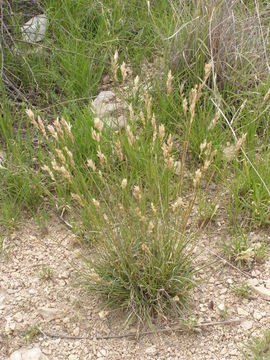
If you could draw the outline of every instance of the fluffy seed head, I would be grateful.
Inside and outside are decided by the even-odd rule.
[[[95,118],[94,121],[94,126],[97,130],[100,134],[101,133],[103,128],[103,124],[101,120],[99,118]]]
[[[133,145],[135,138],[134,140],[134,136],[131,129],[129,125],[127,125],[127,129],[128,141],[131,147]]]
[[[161,142],[162,142],[165,136],[165,128],[163,124],[159,125],[159,137]]]
[[[96,166],[93,160],[92,159],[88,159],[87,162],[88,167],[92,169],[94,171],[96,171]]]
[[[149,235],[150,234],[153,232],[154,226],[154,224],[151,220],[148,225],[148,231],[147,229]]]
[[[42,166],[42,170],[47,171],[50,176],[50,177],[53,181],[57,181],[56,180],[50,168],[48,167],[50,166],[44,165]]]
[[[92,136],[92,139],[96,141],[98,142],[96,143],[100,143],[100,133],[98,133],[92,128],[91,132]]]
[[[74,200],[82,207],[84,206],[83,202],[80,196],[81,195],[79,195],[75,193],[71,193],[71,196],[73,200]]]
[[[193,181],[194,188],[196,188],[198,186],[202,176],[201,170],[199,168],[197,171],[196,169],[195,175]]]
[[[60,122],[62,126],[65,131],[65,132],[68,137],[72,142],[73,144],[74,142],[74,138],[72,133],[71,130],[72,127],[70,123],[69,123],[62,117]]]
[[[64,148],[66,153],[67,153],[69,160],[72,166],[75,167],[75,163],[74,161],[72,152],[65,146],[65,148]]]
[[[107,162],[107,158],[106,157],[101,151],[100,145],[99,147],[98,145],[97,155],[99,159],[101,166],[104,167],[104,166]]]
[[[115,141],[116,152],[119,159],[121,162],[123,159],[123,155],[122,148],[121,144],[120,139],[117,139],[116,143]]]
[[[43,121],[39,115],[38,117],[38,125],[41,132],[44,137],[44,138],[48,139],[48,138],[45,127]]]
[[[134,80],[133,93],[133,95],[135,98],[138,90],[139,82],[139,76],[137,75]]]
[[[173,212],[176,212],[180,207],[183,203],[182,198],[180,197],[178,197],[176,201],[171,205]]]
[[[62,127],[60,123],[59,118],[58,118],[54,121],[54,125],[58,134],[59,134],[61,138],[64,138],[64,133]]]
[[[123,62],[120,68],[122,76],[123,81],[125,81],[127,76],[127,68],[125,62]]]
[[[48,125],[47,128],[49,132],[53,137],[57,142],[58,140],[58,135],[55,129],[52,125]]]
[[[94,198],[93,197],[92,201],[94,205],[97,209],[101,206],[100,205],[99,201]]]
[[[151,203],[151,208],[154,214],[158,213],[157,212],[157,211],[153,203]]]
[[[183,101],[182,105],[185,116],[187,113],[188,107],[188,103],[186,98],[184,98]]]
[[[142,197],[141,191],[139,186],[135,185],[133,189],[133,194],[134,198],[138,201],[140,201]]]
[[[169,70],[167,80],[167,95],[170,95],[171,94],[173,89],[172,88],[172,82],[173,78],[171,70]]]
[[[121,183],[121,187],[123,191],[126,187],[127,185],[127,180],[128,179],[124,178]]]
[[[55,149],[55,153],[56,152],[59,159],[63,164],[66,164],[66,159],[63,153],[60,149]]]
[[[35,128],[38,129],[39,127],[35,119],[35,117],[33,111],[31,109],[27,109],[26,112],[27,116],[29,117],[30,121]]]

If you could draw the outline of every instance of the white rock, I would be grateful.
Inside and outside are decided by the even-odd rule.
[[[101,91],[92,103],[92,110],[95,116],[99,117],[102,122],[109,127],[115,129],[119,127],[122,128],[126,126],[127,121],[123,113],[127,107],[125,103],[122,102],[118,99],[116,99],[116,95],[111,91]]]
[[[103,310],[101,311],[100,311],[98,315],[99,315],[100,319],[103,320],[106,318],[109,313],[109,311]]]
[[[75,336],[79,336],[80,331],[79,327],[76,327],[73,332],[74,337]]]
[[[238,315],[243,316],[248,316],[249,314],[247,311],[239,307],[238,306],[237,311]]]
[[[77,356],[73,354],[70,354],[68,358],[70,360],[77,360]]]
[[[260,296],[266,300],[270,301],[270,289],[265,288],[267,287],[261,286],[252,286],[252,288],[254,291],[255,292]]]
[[[21,28],[23,39],[24,41],[29,42],[35,42],[33,43],[39,42],[43,40],[45,35],[47,24],[47,20],[46,15],[42,14],[43,15],[38,15],[32,18],[27,22]]]
[[[14,320],[18,322],[22,322],[23,320],[23,315],[20,313],[16,313],[14,316]]]
[[[270,279],[266,280],[266,288],[269,289],[270,289]]]
[[[9,359],[12,360],[48,360],[48,358],[41,352],[40,348],[36,347],[35,347],[31,349],[25,349],[23,348],[12,353]]]
[[[49,321],[49,322],[60,317],[61,316],[61,312],[57,309],[56,308],[42,307],[43,308],[39,308],[38,310],[40,314],[43,318],[45,320]]]
[[[152,346],[151,346],[147,348],[146,347],[145,353],[148,355],[155,355],[157,351],[156,348],[156,346],[154,345]]]
[[[255,310],[253,314],[254,319],[259,321],[263,318],[263,314],[260,312],[256,310]]]
[[[224,311],[225,310],[225,306],[224,303],[222,303],[217,306],[217,307],[220,311]]]
[[[241,326],[244,330],[248,331],[246,330],[251,330],[253,326],[253,322],[250,320],[245,320],[247,321],[243,321],[241,324]]]
[[[98,351],[97,356],[98,358],[102,358],[106,356],[107,355],[107,351],[104,349],[102,349]]]
[[[259,284],[259,282],[257,278],[251,278],[247,280],[247,284],[250,286],[255,286]]]

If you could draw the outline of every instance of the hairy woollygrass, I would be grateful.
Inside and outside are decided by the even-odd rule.
[[[202,179],[214,160],[216,153],[212,148],[211,142],[204,141],[200,147],[202,163],[190,178],[187,174],[186,162],[191,128],[196,119],[196,109],[200,101],[203,89],[211,72],[211,67],[208,63],[205,67],[205,77],[202,83],[190,91],[188,100],[183,97],[183,107],[187,123],[184,146],[180,154],[174,147],[175,137],[166,133],[164,125],[159,123],[152,109],[153,100],[150,93],[144,90],[138,78],[134,79],[133,98],[129,106],[129,121],[126,128],[113,132],[96,117],[91,132],[95,145],[95,152],[92,158],[85,159],[85,167],[78,166],[75,161],[76,143],[69,124],[63,118],[46,127],[40,116],[36,118],[32,110],[26,110],[31,122],[39,131],[50,150],[50,162],[45,162],[42,168],[55,186],[54,193],[61,194],[58,188],[65,188],[70,197],[74,210],[78,209],[81,213],[85,228],[94,233],[98,248],[98,257],[92,261],[85,279],[88,288],[101,295],[107,305],[127,310],[130,316],[135,316],[142,320],[148,319],[157,314],[165,316],[172,310],[181,311],[187,300],[189,291],[194,285],[194,268],[192,262],[194,243],[194,234],[190,228],[190,221]],[[119,66],[122,81],[125,81],[126,71],[125,64],[119,65],[117,52],[112,63],[113,73],[117,76],[115,69]],[[167,82],[167,98],[173,93],[173,77],[169,71]],[[138,114],[134,112],[133,107],[139,109]]]

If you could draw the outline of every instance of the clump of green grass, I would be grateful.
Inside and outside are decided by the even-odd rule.
[[[196,110],[205,84],[210,74],[211,66],[205,65],[205,79],[201,85],[192,89],[184,106],[187,124],[184,149],[178,154],[174,144],[177,139],[167,133],[163,124],[159,124],[153,111],[151,94],[145,90],[142,101],[138,100],[140,96],[135,95],[130,105],[129,123],[125,128],[114,131],[96,117],[92,123],[91,133],[93,145],[92,156],[78,163],[76,139],[68,123],[63,118],[46,127],[41,117],[36,118],[31,110],[27,111],[31,123],[41,134],[49,150],[49,156],[42,168],[54,186],[53,195],[56,194],[59,202],[69,200],[77,213],[91,240],[97,242],[98,254],[89,264],[91,270],[86,276],[86,283],[89,289],[100,295],[108,306],[127,310],[130,318],[136,317],[142,321],[157,315],[165,317],[171,310],[180,313],[187,302],[189,293],[194,285],[194,267],[192,263],[195,233],[191,231],[190,224],[191,215],[199,192],[201,181],[211,166],[216,152],[206,140],[201,147],[201,163],[192,175],[187,176],[187,155],[190,131],[196,119]],[[167,98],[173,91],[173,77],[169,71],[167,83]],[[122,80],[125,81],[125,66],[121,66]],[[136,91],[142,91],[142,86],[137,86]],[[138,115],[133,110],[137,105]]]
[[[53,269],[50,266],[42,265],[42,267],[39,273],[39,278],[43,281],[49,281],[53,279],[54,275]]]
[[[232,293],[236,295],[237,297],[241,298],[250,299],[252,295],[251,294],[251,289],[249,285],[245,282],[237,286],[232,286],[231,289]]]
[[[247,360],[268,360],[270,357],[270,332],[268,329],[264,334],[263,336],[252,339],[250,341],[245,347],[245,349],[243,352],[244,358]]]
[[[240,235],[234,236],[227,241],[223,241],[223,249],[225,253],[229,260],[235,262],[239,266],[245,266],[250,267],[256,262],[260,262],[265,258],[266,254],[266,247],[264,243],[252,243],[242,232]]]

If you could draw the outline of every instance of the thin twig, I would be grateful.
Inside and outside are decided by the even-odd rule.
[[[51,338],[55,338],[71,340],[88,340],[93,341],[98,340],[102,340],[119,339],[131,337],[138,338],[138,337],[160,333],[165,333],[178,332],[182,333],[187,332],[185,328],[179,326],[166,329],[159,329],[151,330],[139,333],[135,332],[119,335],[97,336],[72,336],[61,334],[53,334],[43,330],[39,329],[41,334],[47,337]],[[207,322],[195,325],[193,328],[196,329],[205,328],[213,326],[223,326],[228,325],[237,324],[241,322],[247,318],[240,318],[238,319],[234,319],[222,321],[211,322]]]

